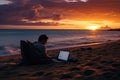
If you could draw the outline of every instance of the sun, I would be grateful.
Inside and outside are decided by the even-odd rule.
[[[97,30],[98,28],[98,26],[89,26],[89,28],[88,26],[89,30]]]

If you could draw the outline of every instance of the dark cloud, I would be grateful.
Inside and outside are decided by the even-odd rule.
[[[34,21],[32,20],[36,21],[42,19],[40,20],[45,19],[50,19],[57,20],[61,19],[61,15],[59,14],[50,12],[50,10],[49,10],[42,5],[46,5],[49,3],[42,4],[47,1],[43,0],[12,0],[13,2],[13,4],[5,5],[1,5],[0,8],[0,24],[3,24],[1,25],[6,24],[4,25],[8,24],[12,24],[15,25],[13,24],[18,25],[16,24],[21,25],[53,25],[51,24],[55,25],[57,24],[52,22],[50,23],[39,22],[38,24],[38,22],[34,23],[27,23],[20,20],[25,19],[27,19],[29,21]]]
[[[97,18],[100,19],[104,18],[104,17],[108,19],[112,19],[119,20],[118,17],[120,17],[120,0],[88,0],[88,2],[84,3],[80,2],[80,1],[76,3],[69,3],[64,1],[66,0],[8,0],[13,2],[12,4],[4,5],[0,5],[0,24],[4,24],[25,25],[56,25],[56,23],[48,23],[40,22],[40,20],[45,19],[50,19],[57,21],[55,20],[60,20],[64,18],[70,19],[74,19],[78,18],[82,20],[87,19],[91,19],[91,15],[93,19]],[[39,19],[39,22],[33,23],[22,21],[23,19],[27,19],[29,21],[38,21]]]

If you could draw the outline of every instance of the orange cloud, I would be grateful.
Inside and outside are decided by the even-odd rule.
[[[9,0],[13,2],[12,4],[4,5],[0,5],[0,24],[3,25],[23,25],[46,25],[57,25],[69,24],[70,23],[65,23],[67,22],[65,20],[71,21],[73,22],[70,22],[71,25],[75,24],[78,25],[78,22],[83,21],[96,21],[96,22],[97,23],[101,23],[97,21],[110,21],[116,23],[120,23],[119,21],[120,13],[119,15],[120,9],[120,0]],[[80,23],[81,25],[85,26],[84,24]],[[83,3],[84,2],[86,3]]]

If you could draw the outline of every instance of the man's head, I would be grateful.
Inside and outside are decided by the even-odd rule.
[[[48,39],[47,35],[43,34],[39,36],[38,41],[39,42],[42,44],[46,44]]]

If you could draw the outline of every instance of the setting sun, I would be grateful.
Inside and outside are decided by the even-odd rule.
[[[96,26],[89,26],[88,28],[91,30],[96,30],[100,27]]]

